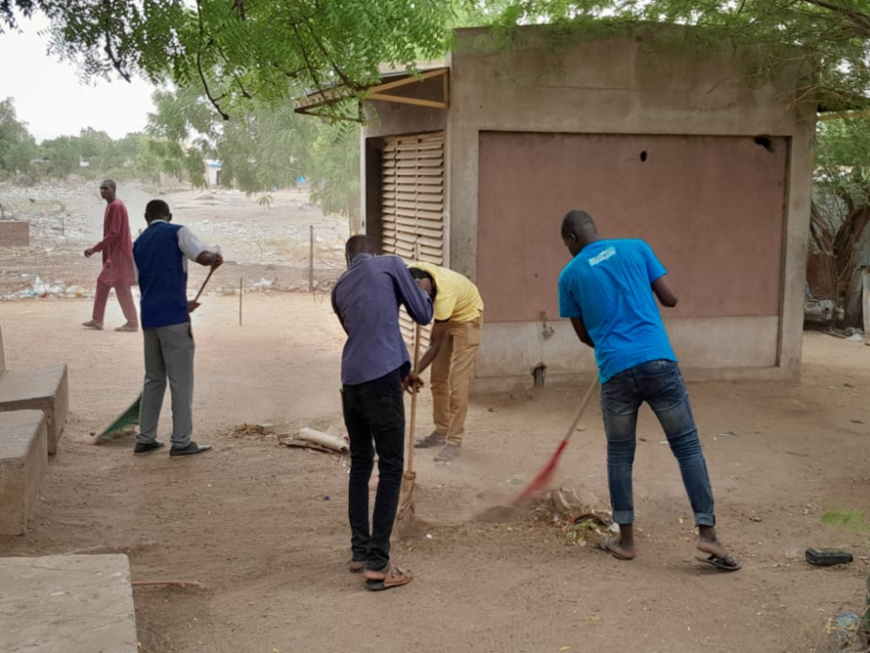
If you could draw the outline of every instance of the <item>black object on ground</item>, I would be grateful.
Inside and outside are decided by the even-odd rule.
[[[854,560],[852,554],[843,551],[828,549],[815,549],[811,548],[806,550],[806,558],[809,563],[816,566],[831,566],[839,564],[851,563]]]

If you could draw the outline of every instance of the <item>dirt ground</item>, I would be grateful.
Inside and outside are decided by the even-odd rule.
[[[474,522],[480,509],[511,499],[551,454],[570,419],[582,388],[556,388],[476,398],[469,413],[467,444],[460,462],[448,467],[434,465],[429,450],[418,456],[417,513],[430,523],[418,536],[395,545],[394,558],[416,572],[412,585],[380,594],[366,592],[360,578],[346,571],[350,535],[346,524],[346,458],[280,446],[274,436],[235,436],[228,432],[242,423],[277,423],[285,430],[340,424],[339,369],[343,335],[325,296],[278,293],[246,296],[243,327],[238,326],[238,297],[210,296],[194,317],[197,346],[196,441],[215,445],[215,451],[197,459],[170,460],[164,453],[134,459],[131,435],[97,448],[89,435],[111,422],[138,393],[142,374],[141,335],[83,330],[77,326],[91,311],[88,299],[38,299],[0,302],[0,316],[9,367],[69,363],[72,415],[57,457],[52,460],[31,530],[25,537],[0,538],[0,556],[119,550],[129,553],[134,580],[187,579],[209,586],[201,590],[158,587],[135,588],[138,630],[143,652],[219,651],[229,653],[479,651],[598,651],[613,647],[650,652],[828,650],[824,622],[836,612],[862,610],[870,544],[863,521],[848,528],[821,522],[825,511],[870,511],[868,456],[870,346],[807,333],[801,384],[715,383],[692,385],[690,390],[716,493],[720,534],[745,565],[737,574],[722,574],[696,563],[690,513],[676,465],[650,412],[641,417],[635,480],[640,555],[624,563],[595,550],[566,543],[561,526],[534,517],[505,525]],[[602,427],[597,407],[586,416],[560,467],[560,482],[596,494],[607,508]],[[833,568],[811,568],[802,558],[808,546],[844,546],[856,556],[854,564]],[[431,428],[430,401],[423,395],[419,431]],[[121,321],[120,309],[112,298],[108,322]],[[168,437],[168,405],[160,429]]]

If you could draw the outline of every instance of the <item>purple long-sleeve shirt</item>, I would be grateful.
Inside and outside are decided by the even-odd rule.
[[[399,306],[404,305],[410,317],[421,325],[429,324],[433,316],[433,302],[425,292],[419,289],[404,263],[396,256],[373,256],[369,254],[359,254],[354,257],[348,270],[342,274],[332,292],[332,306],[348,336],[342,355],[342,384],[355,385],[374,380],[400,368],[403,379],[410,369],[409,356],[399,327]]]

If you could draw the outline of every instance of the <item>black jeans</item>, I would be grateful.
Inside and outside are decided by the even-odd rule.
[[[351,531],[352,560],[367,561],[369,569],[380,570],[389,562],[390,538],[398,505],[404,465],[404,439],[405,421],[401,373],[398,369],[380,378],[358,385],[343,385],[342,400],[344,419],[349,434],[351,465],[349,481],[348,508]],[[376,449],[379,462],[379,479],[371,527],[369,527],[369,485]]]

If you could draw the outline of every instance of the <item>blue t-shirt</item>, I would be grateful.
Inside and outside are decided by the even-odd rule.
[[[653,360],[677,360],[667,337],[651,284],[668,272],[643,240],[601,240],[587,245],[562,271],[559,278],[560,316],[564,318],[582,318],[587,330],[595,345],[595,354],[602,385],[617,373]]]

